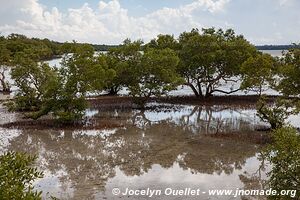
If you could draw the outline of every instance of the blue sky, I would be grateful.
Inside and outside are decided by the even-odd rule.
[[[0,0],[0,30],[1,34],[7,35],[13,32],[24,34],[33,37],[49,38],[54,40],[63,41],[70,41],[74,39],[80,42],[84,42],[112,44],[118,44],[127,38],[136,39],[142,39],[146,42],[153,38],[158,34],[173,34],[177,37],[181,32],[190,30],[193,28],[214,27],[226,29],[227,28],[233,28],[237,33],[242,34],[254,44],[289,44],[293,42],[300,42],[300,0],[8,0]]]

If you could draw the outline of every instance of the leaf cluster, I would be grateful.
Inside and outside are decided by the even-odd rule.
[[[279,194],[283,190],[296,190],[297,192],[294,197],[288,196],[270,196],[269,199],[281,199],[279,200],[299,199],[300,183],[300,138],[299,134],[295,128],[289,127],[284,127],[274,131],[273,136],[273,142],[268,148],[266,152],[267,159],[272,166],[271,170],[268,174],[269,178],[268,183],[270,188],[278,191]]]
[[[9,152],[0,156],[0,198],[4,200],[15,199],[33,200],[37,199],[41,199],[41,192],[35,191],[33,185],[33,181],[37,179],[43,177],[43,173],[39,172],[36,167],[32,167],[37,157],[24,154],[24,153]]]

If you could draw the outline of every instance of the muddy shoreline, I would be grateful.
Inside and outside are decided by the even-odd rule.
[[[165,112],[171,109],[171,110],[182,109],[179,107],[183,105],[192,106],[220,106],[220,110],[233,109],[255,109],[258,96],[217,96],[206,99],[203,99],[190,96],[178,97],[169,97],[151,98],[144,111],[138,109],[137,110],[132,97],[112,96],[102,96],[94,98],[88,98],[89,105],[89,109],[94,109],[101,113],[118,111],[125,112],[135,112],[135,110],[142,113],[146,111]],[[98,130],[120,128],[129,125],[123,117],[109,116],[100,116],[97,115],[92,117],[86,117],[80,122],[69,124],[61,124],[49,116],[36,120],[18,118],[16,121],[0,124],[0,127],[10,129],[35,130],[88,130]],[[225,134],[216,132],[215,134],[207,135],[210,137],[228,139],[232,139],[238,141],[246,140],[252,143],[259,144],[264,144],[269,143],[270,139],[267,128],[258,126],[256,131],[242,132],[244,131],[232,131]],[[269,101],[273,101],[276,97],[269,97]]]
[[[184,105],[199,106],[224,106],[225,108],[248,109],[256,109],[256,104],[259,98],[258,96],[216,96],[208,98],[199,98],[192,96],[181,96],[179,97],[166,97],[150,98],[146,107],[145,106],[145,110],[156,110],[158,111],[165,108],[164,104],[168,104],[168,106]],[[105,118],[97,118],[92,119],[84,118],[82,121],[69,124],[64,124],[60,123],[54,119],[49,116],[37,120],[25,119],[20,119],[16,121],[2,124],[0,124],[0,127],[5,128],[32,129],[42,130],[45,129],[56,129],[77,130],[75,129],[90,130],[100,129],[117,128],[122,127],[122,123],[118,122],[118,119],[113,120]],[[115,110],[122,111],[139,110],[135,104],[132,97],[124,96],[98,96],[100,97],[88,98],[89,109],[96,109],[100,112],[107,111],[113,111]],[[268,96],[269,101],[272,102],[277,96]],[[161,105],[153,105],[153,103],[157,103]]]
[[[7,123],[0,125],[0,127],[4,128],[13,129],[24,129],[41,130],[45,130],[49,129],[54,130],[79,130],[77,129],[84,130],[96,130],[107,129],[120,128],[123,126],[117,122],[113,122],[108,119],[103,119],[99,120],[94,124],[88,123],[80,123],[64,124],[60,123],[55,120],[51,119],[40,119],[38,120],[22,120],[14,122]]]
[[[148,102],[165,103],[171,104],[192,105],[205,105],[210,106],[217,105],[215,106],[223,105],[227,105],[232,107],[245,108],[255,108],[260,96],[255,95],[239,96],[240,95],[235,96],[231,96],[214,96],[207,98],[201,98],[193,96],[185,96],[163,97],[156,97],[150,98]],[[91,108],[100,108],[107,109],[111,108],[113,109],[117,108],[132,109],[136,108],[133,101],[133,97],[123,96],[97,96],[99,97],[87,98]],[[267,96],[269,102],[273,102],[279,96]],[[147,105],[146,108],[150,108]]]

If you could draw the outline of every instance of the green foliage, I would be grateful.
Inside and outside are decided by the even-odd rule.
[[[254,57],[251,57],[245,61],[242,65],[241,69],[242,75],[242,79],[243,81],[241,85],[241,89],[254,91],[261,95],[264,90],[264,88],[270,88],[270,85],[272,85],[274,81],[275,69],[275,62],[274,58],[270,55],[266,54],[258,54]]]
[[[44,60],[52,58],[53,56],[62,54],[61,50],[60,49],[61,44],[45,39],[43,40],[35,38],[27,38],[26,36],[17,34],[10,34],[6,39],[6,46],[9,51],[10,51],[13,58],[16,54],[21,53],[26,53],[28,57],[29,57],[34,60]]]
[[[111,49],[106,57],[106,59],[110,69],[112,69],[116,72],[116,76],[112,82],[108,82],[108,88],[111,93],[114,93],[123,86],[127,86],[131,95],[132,95],[139,106],[143,107],[146,101],[152,96],[159,96],[165,94],[169,91],[175,89],[178,85],[182,83],[182,80],[176,71],[179,61],[179,59],[175,51],[165,47],[175,39],[170,36],[159,36],[158,40],[152,41],[153,44],[147,44],[144,52],[140,52],[142,42],[140,41],[131,42],[130,40],[125,40],[123,44],[119,48]],[[150,48],[153,45],[157,48]],[[159,49],[157,45],[160,45]]]
[[[142,47],[140,46],[144,43],[140,40],[134,41],[133,42],[129,39],[126,39],[123,43],[123,44],[118,47],[110,49],[109,54],[113,56],[120,61],[127,61],[128,63],[133,65],[136,64],[137,61],[138,63],[142,55],[142,51],[141,53]]]
[[[16,58],[16,66],[12,71],[12,77],[19,89],[15,99],[15,103],[9,105],[10,109],[22,111],[30,111],[25,114],[28,118],[37,119],[51,112],[55,118],[64,123],[70,123],[81,119],[87,106],[86,97],[87,92],[103,89],[107,81],[113,78],[114,74],[114,71],[108,68],[102,58],[102,56],[96,57],[94,55],[94,49],[89,45],[78,45],[73,49],[74,53],[72,56],[66,56],[63,61],[60,69],[52,68],[46,64],[37,62],[31,59],[25,54]]]
[[[52,108],[54,115],[58,117],[60,121],[67,122],[71,122],[76,120],[81,119],[87,106],[87,103],[85,99],[87,92],[98,90],[102,90],[104,87],[106,82],[114,77],[114,71],[107,68],[106,64],[101,55],[98,57],[94,57],[94,49],[89,45],[81,45],[76,47],[73,55],[65,58],[62,64],[59,75],[59,87],[56,93],[57,97],[54,103]]]
[[[65,85],[67,91],[74,94],[78,93],[80,96],[84,96],[91,86],[89,80],[90,76],[89,78],[91,68],[94,63],[94,49],[89,45],[84,45],[76,47],[74,50],[73,48],[74,54],[71,56],[65,56],[61,64],[62,65],[60,69],[62,85]]]
[[[182,80],[176,72],[176,68],[179,62],[179,58],[173,50],[167,48],[162,50],[156,49],[147,49],[142,58],[141,64],[131,68],[130,79],[131,81],[128,86],[130,93],[133,97],[139,97],[139,99],[145,99],[145,101],[152,96],[160,96],[167,93],[167,92],[176,88],[180,83],[181,85]],[[145,102],[142,102],[139,103],[142,107]]]
[[[57,81],[57,70],[50,68],[48,64],[43,63],[39,63],[29,58],[24,54],[18,54],[15,59],[15,66],[17,66],[12,69],[11,76],[14,80],[16,85],[19,89],[16,94],[16,100],[14,109],[21,111],[36,111],[40,110],[43,106],[44,101],[48,101],[51,96],[56,92],[58,84]]]
[[[111,48],[107,54],[101,54],[98,56],[98,60],[103,66],[105,65],[110,72],[112,78],[105,83],[105,90],[111,95],[115,95],[126,85],[129,80],[130,66],[135,65],[139,61],[141,54],[140,50],[142,42],[140,41],[132,42],[129,40],[125,40],[123,44],[119,47]]]
[[[281,79],[278,85],[277,89],[286,96],[299,96],[300,94],[300,49],[294,48],[296,49],[290,49],[288,52],[284,53],[284,56],[282,60],[282,66],[279,74]]]
[[[112,79],[108,80],[105,84],[105,89],[108,93],[110,95],[117,95],[117,94],[122,88],[122,87],[126,85],[126,81],[128,81],[129,71],[128,64],[125,62],[119,60],[115,57],[109,53],[107,54],[100,54],[98,57],[98,61],[102,66],[106,66],[109,71],[110,69],[111,74],[110,77],[114,77]]]
[[[297,194],[293,197],[289,196],[270,196],[269,199],[279,200],[299,199],[300,183],[300,137],[298,132],[293,128],[289,127],[285,127],[274,131],[273,136],[273,143],[269,147],[267,151],[267,159],[272,166],[272,168],[268,175],[269,175],[269,187],[280,192],[283,190],[297,190]]]
[[[42,178],[43,174],[36,169],[35,167],[31,167],[36,159],[36,157],[31,156],[21,153],[8,152],[0,157],[0,198],[4,200],[16,199],[29,200],[41,199],[41,192],[34,191],[32,184],[34,180],[38,178]]]
[[[132,68],[133,70],[136,66],[140,65],[141,61],[143,55],[141,51],[142,47],[140,46],[143,44],[142,41],[138,41],[130,42],[132,41],[128,39],[123,42],[123,44],[118,47],[110,49],[107,55],[102,55],[105,57],[108,68],[114,71],[115,71],[115,75],[113,79],[110,81],[108,81],[105,89],[110,93],[108,94],[114,95],[125,86],[127,86],[132,82],[131,78]]]
[[[9,65],[11,60],[11,52],[7,49],[6,44],[5,42],[0,42],[0,65]]]
[[[151,40],[148,44],[145,45],[145,49],[150,48],[160,49],[164,49],[168,48],[174,50],[179,50],[179,44],[177,40],[175,39],[173,35],[158,35],[156,39]]]
[[[257,105],[257,114],[261,120],[270,124],[273,130],[283,127],[285,123],[285,121],[290,115],[295,114],[295,110],[293,109],[294,103],[294,101],[292,100],[281,98],[277,98],[275,102],[273,103],[267,103],[267,98],[263,95],[258,102]]]
[[[7,44],[5,38],[3,37],[0,41],[0,81],[2,92],[10,92],[10,86],[7,80],[6,79],[6,72],[8,71],[8,67],[11,63],[11,53],[7,48]]]
[[[270,123],[273,129],[279,128],[283,126],[285,120],[292,114],[298,114],[300,110],[300,102],[299,98],[300,92],[300,83],[299,79],[300,75],[300,49],[290,49],[289,51],[283,54],[283,58],[280,60],[280,64],[279,69],[272,70],[272,68],[268,59],[264,61],[262,58],[260,68],[257,68],[257,75],[261,74],[261,80],[265,80],[272,83],[273,87],[284,96],[278,98],[274,105],[269,106],[263,101],[259,102],[257,107],[260,118]],[[274,77],[276,75],[275,80],[268,81],[268,79]],[[257,81],[255,76],[249,80]],[[250,64],[248,70],[251,70],[250,67],[253,64]],[[248,72],[251,74],[255,74],[255,72]],[[265,74],[259,72],[261,71]],[[254,61],[253,65],[255,65]]]
[[[95,51],[109,51],[110,49],[118,47],[120,45],[106,45],[102,44],[102,45],[93,44],[92,46],[94,47]]]
[[[122,84],[122,82],[120,78],[124,71],[123,72],[121,64],[117,63],[115,64],[114,59],[109,56],[110,55],[104,54],[99,54],[99,55],[95,57],[94,62],[89,69],[89,72],[85,75],[90,78],[89,79],[92,91],[100,91],[104,90],[108,88],[113,89],[115,89],[116,94],[121,88],[121,86],[119,86],[119,83]]]
[[[40,61],[50,59],[56,56],[64,54],[64,52],[62,48],[62,44],[47,39],[27,38],[26,36],[18,34],[12,34],[6,37],[1,37],[0,42],[0,81],[1,87],[3,92],[10,92],[10,86],[8,82],[5,77],[11,67],[12,69],[16,64],[15,60],[20,61],[20,57],[24,57],[26,54],[26,59],[34,61]]]
[[[236,82],[236,80],[232,78],[241,74],[241,66],[249,57],[254,56],[257,52],[254,46],[244,39],[243,36],[235,35],[234,31],[230,29],[225,32],[221,29],[217,31],[213,28],[208,29],[203,29],[203,33],[201,33],[196,29],[194,29],[190,32],[185,32],[180,35],[179,39],[180,49],[179,53],[180,61],[179,73],[185,78],[186,82],[185,84],[191,87],[197,97],[208,97],[217,92],[228,94],[235,92],[239,90],[224,91],[219,89],[222,84],[230,82]]]

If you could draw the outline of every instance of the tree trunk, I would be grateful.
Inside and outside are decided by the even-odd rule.
[[[210,87],[211,86],[207,86],[206,89],[205,99],[206,98],[207,98],[211,97],[213,92]]]
[[[108,94],[108,95],[112,96],[116,96],[118,94],[119,90],[120,89],[116,86],[114,87],[113,85],[110,89],[109,87]]]
[[[148,102],[149,98],[150,97],[133,97],[133,103],[136,104],[137,108],[141,110],[145,110],[146,108],[146,103]]]
[[[201,84],[199,80],[197,80],[198,93],[200,97],[203,97],[202,89]]]
[[[260,84],[259,89],[259,97],[263,96],[262,95],[262,86]]]
[[[10,93],[11,92],[10,88],[9,83],[5,81],[5,78],[4,73],[1,73],[1,77],[2,76],[0,80],[2,89],[3,94],[4,93]]]
[[[213,96],[211,92],[207,93],[206,92],[205,98],[208,98]]]
[[[200,94],[192,83],[186,83],[185,85],[189,86],[192,90],[193,91],[195,96],[198,97],[202,97],[201,92]]]
[[[108,93],[108,95],[112,96],[116,96],[118,92],[115,90],[111,88]]]

